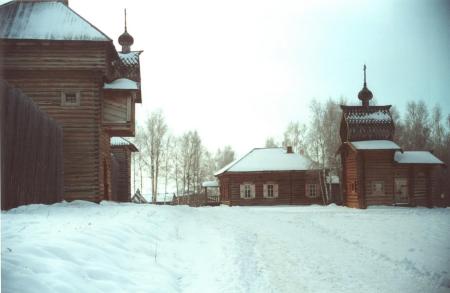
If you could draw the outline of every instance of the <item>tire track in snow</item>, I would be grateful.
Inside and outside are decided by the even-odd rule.
[[[429,271],[424,268],[420,269],[415,266],[413,262],[405,258],[402,260],[396,260],[383,253],[364,245],[359,241],[354,241],[347,238],[337,231],[331,229],[315,221],[305,217],[302,219],[304,223],[308,223],[315,231],[319,232],[327,238],[331,238],[333,242],[339,241],[347,245],[348,250],[358,251],[358,254],[364,255],[364,257],[360,259],[364,262],[370,259],[377,262],[381,262],[392,270],[394,274],[399,274],[398,269],[401,269],[403,273],[407,274],[413,280],[417,283],[417,279],[427,284],[427,286],[423,288],[430,288],[431,286],[434,290],[445,289],[443,288],[439,288],[439,284],[441,280],[442,276],[438,274]],[[425,292],[417,288],[417,292]]]

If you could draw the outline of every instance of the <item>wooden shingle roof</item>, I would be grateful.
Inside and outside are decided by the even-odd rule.
[[[342,116],[340,132],[342,142],[349,141],[372,140],[393,140],[395,126],[390,111],[391,105],[381,106],[343,106],[342,104],[341,108],[343,112]]]

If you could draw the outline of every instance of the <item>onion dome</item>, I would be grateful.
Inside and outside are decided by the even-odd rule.
[[[369,99],[370,101],[373,97],[373,95],[371,91],[367,88],[366,79],[366,66],[365,64],[363,68],[364,72],[364,85],[360,92],[358,94],[358,98],[362,101],[362,105],[365,107],[368,107],[369,105]]]
[[[122,53],[128,53],[130,52],[131,44],[132,46],[134,42],[134,38],[127,32],[126,10],[125,8],[125,30],[123,34],[119,36],[118,41],[119,43],[122,47]]]

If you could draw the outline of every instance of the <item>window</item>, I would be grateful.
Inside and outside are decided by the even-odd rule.
[[[255,198],[255,185],[251,183],[244,183],[240,185],[240,197],[244,199],[250,199]]]
[[[273,197],[274,195],[274,186],[271,184],[270,183],[267,187],[267,192],[268,190],[267,196],[269,197]]]
[[[247,184],[244,187],[244,198],[251,198],[251,186]]]
[[[351,182],[347,184],[348,192],[351,193],[356,193],[356,181],[351,181]]]
[[[263,185],[263,194],[264,198],[274,198],[278,197],[278,184],[272,183],[271,184],[270,182]]]
[[[384,185],[384,181],[372,181],[371,184],[371,191],[372,195],[383,195],[385,194]]]
[[[61,106],[79,106],[80,104],[80,93],[76,91],[63,91],[61,97],[62,101],[61,102]]]
[[[319,195],[318,189],[318,185],[316,184],[306,184],[306,196],[310,198],[317,198]]]

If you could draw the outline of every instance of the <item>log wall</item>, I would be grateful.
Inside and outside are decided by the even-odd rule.
[[[365,185],[366,205],[391,205],[395,202],[393,201],[394,191],[394,186],[393,151],[372,151],[364,152],[365,166]],[[375,194],[372,189],[372,185],[373,181],[382,181],[384,184],[384,194]]]
[[[360,208],[359,198],[357,193],[358,187],[357,157],[357,153],[349,148],[345,148],[347,149],[343,150],[344,154],[342,160],[345,167],[343,168],[344,186],[344,200],[347,206],[356,208]]]
[[[108,56],[106,48],[107,43],[91,42],[61,41],[57,42],[41,41],[26,41],[2,40],[0,45],[4,50],[3,66],[6,71],[11,70],[32,71],[39,70],[57,70],[61,69],[68,70],[100,70],[104,76],[107,70],[107,58]]]
[[[116,159],[118,163],[117,188],[117,201],[124,202],[129,202],[131,199],[131,154],[130,150],[126,147],[120,146],[112,146],[111,149],[112,153]]]
[[[3,66],[5,79],[11,84],[23,90],[25,94],[32,98],[34,102],[63,128],[64,170],[64,199],[68,200],[79,199],[98,201],[111,196],[110,172],[110,165],[109,136],[102,128],[102,90],[107,73],[111,70],[110,54],[108,50],[108,42],[23,41],[11,40],[2,40],[0,45],[4,50]],[[79,98],[79,105],[67,105],[63,103],[63,92],[76,93]]]
[[[219,176],[220,188],[220,197],[221,203],[232,205],[288,205],[292,204],[297,205],[318,204],[322,204],[322,198],[320,192],[320,186],[318,186],[319,197],[315,198],[306,197],[306,184],[319,184],[318,176],[318,172],[295,171],[297,172],[256,172],[234,173],[226,173]],[[240,195],[240,185],[246,183],[255,184],[255,197],[251,199],[243,199]],[[274,198],[264,198],[263,193],[263,185],[269,183],[278,184],[278,197]]]
[[[23,90],[38,106],[58,123],[64,130],[63,146],[64,152],[64,196],[65,200],[78,199],[84,199],[96,201],[101,200],[103,195],[103,190],[99,188],[101,170],[99,165],[101,164],[100,151],[100,136],[101,132],[100,115],[100,88],[101,80],[98,75],[79,72],[68,75],[55,73],[47,74],[35,71],[24,74],[6,74],[7,80],[13,85]],[[75,91],[80,93],[80,106],[62,106],[62,91]]]

